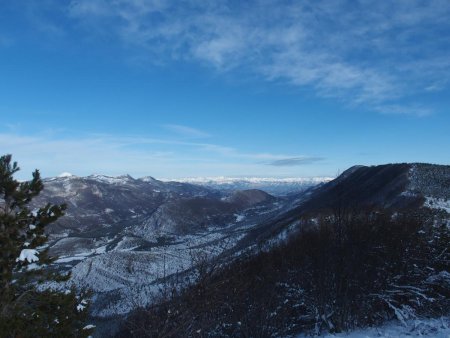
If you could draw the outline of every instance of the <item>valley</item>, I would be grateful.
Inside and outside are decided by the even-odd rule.
[[[134,179],[129,176],[114,177],[94,176],[85,177],[65,176],[45,180],[45,189],[38,200],[69,204],[65,215],[48,230],[50,254],[59,257],[53,264],[58,270],[72,272],[69,282],[51,286],[66,290],[74,285],[78,289],[90,289],[93,293],[91,315],[98,319],[125,315],[136,308],[148,306],[169,288],[182,288],[195,282],[198,272],[198,266],[206,264],[217,266],[227,265],[242,254],[255,254],[278,246],[325,210],[331,210],[340,204],[350,207],[378,207],[400,210],[424,208],[432,211],[434,222],[450,223],[446,201],[450,200],[450,167],[415,164],[403,164],[371,167],[358,166],[349,169],[333,181],[326,180],[313,186],[308,184],[302,191],[285,196],[273,196],[260,190],[223,190],[187,183],[158,181],[152,178]]]

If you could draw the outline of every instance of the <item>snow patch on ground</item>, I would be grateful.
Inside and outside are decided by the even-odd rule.
[[[87,302],[84,300],[82,300],[80,304],[77,305],[77,311],[79,312],[83,311],[86,307],[87,306]]]
[[[104,246],[99,247],[94,250],[95,252],[95,254],[102,254],[106,252],[107,246],[108,245],[104,245]]]
[[[93,329],[97,326],[90,324],[88,325],[87,325],[82,329],[84,330],[88,330]]]
[[[444,210],[448,213],[450,213],[450,199],[443,198],[439,198],[431,197],[427,196],[424,205],[425,206],[432,209],[439,209]]]
[[[240,222],[244,220],[245,219],[245,215],[241,214],[234,214],[234,215],[236,218],[236,222]]]
[[[329,338],[347,337],[348,338],[370,338],[375,337],[398,338],[430,337],[441,338],[450,338],[450,318],[446,318],[429,319],[417,320],[413,320],[406,323],[406,326],[396,321],[390,322],[378,327],[372,327],[355,330],[350,332],[334,334],[328,334],[320,335],[320,337]],[[299,338],[305,338],[311,336],[302,334],[296,337]]]
[[[55,263],[68,263],[73,261],[82,260],[86,259],[88,257],[84,256],[77,256],[79,257],[74,256],[72,257],[63,257],[56,260]]]
[[[427,279],[427,282],[432,284],[436,283],[442,285],[447,285],[447,287],[450,287],[450,273],[447,271],[440,271],[439,273],[431,276]]]
[[[140,247],[143,241],[139,238],[126,236],[119,241],[112,251],[116,251],[123,252],[131,251]]]
[[[65,263],[78,260],[83,260],[95,252],[95,250],[92,251],[75,254],[74,256],[63,256],[59,257],[59,259],[54,262],[57,263]]]

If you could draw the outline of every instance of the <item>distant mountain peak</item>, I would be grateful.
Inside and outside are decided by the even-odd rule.
[[[59,175],[58,174],[58,178],[74,177],[76,176],[68,172],[64,172],[62,173]]]
[[[143,181],[144,182],[153,182],[158,181],[158,180],[151,176],[147,176],[139,178],[139,180]]]
[[[99,174],[93,174],[85,178],[90,179],[98,181],[105,183],[117,184],[121,184],[134,181],[136,180],[134,178],[127,174],[115,176],[111,176]]]

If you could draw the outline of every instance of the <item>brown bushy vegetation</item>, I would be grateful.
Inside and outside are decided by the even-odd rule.
[[[198,336],[229,337],[267,337],[294,334],[300,332],[318,333],[325,331],[340,331],[359,326],[374,325],[387,319],[396,318],[403,321],[416,316],[434,316],[444,314],[450,307],[450,295],[449,284],[440,280],[439,272],[449,270],[449,237],[447,228],[430,225],[426,227],[423,215],[410,213],[400,214],[374,210],[361,212],[327,214],[303,221],[300,230],[285,243],[269,250],[260,250],[258,254],[246,255],[233,263],[221,268],[203,268],[196,283],[159,301],[146,309],[139,309],[129,316],[122,326],[117,337],[181,337]]]

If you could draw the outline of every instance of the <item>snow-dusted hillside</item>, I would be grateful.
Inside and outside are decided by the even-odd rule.
[[[419,192],[426,196],[442,199],[449,198],[450,192],[450,166],[426,164],[412,164],[409,173],[410,181],[409,190]]]
[[[70,269],[72,273],[70,281],[62,287],[66,288],[74,285],[81,288],[86,287],[94,291],[95,299],[92,309],[94,315],[102,317],[127,313],[138,306],[148,305],[159,294],[164,285],[163,278],[184,279],[191,280],[195,275],[195,270],[188,271],[202,260],[210,260],[233,248],[241,240],[258,224],[268,216],[280,213],[280,204],[275,203],[270,205],[246,209],[240,214],[233,214],[230,222],[219,226],[207,226],[192,233],[176,235],[173,231],[166,232],[161,230],[153,234],[150,229],[143,224],[142,232],[137,231],[141,226],[128,227],[111,238],[106,236],[93,239],[88,239],[69,237],[57,241],[51,248],[52,252],[58,253],[60,257],[56,263],[63,269]],[[265,213],[263,218],[261,212]]]
[[[425,201],[424,205],[428,208],[440,211],[444,211],[450,215],[450,166],[439,166],[427,164],[412,164],[409,174],[410,178],[410,183],[408,191],[412,194],[419,194],[425,198]]]

